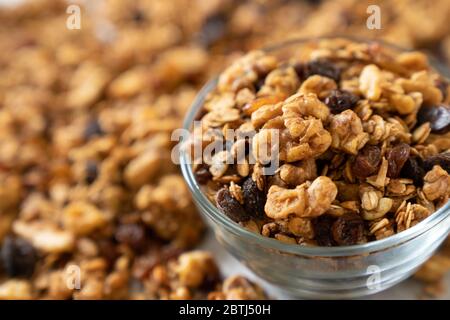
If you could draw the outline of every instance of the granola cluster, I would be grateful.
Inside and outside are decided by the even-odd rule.
[[[433,70],[424,54],[417,52],[401,52],[375,43],[360,43],[343,39],[313,41],[294,51],[289,61],[277,60],[277,56],[259,51],[252,52],[233,64],[220,75],[217,87],[206,99],[202,121],[203,135],[198,139],[205,152],[210,142],[213,130],[223,131],[234,128],[238,132],[254,130],[254,137],[232,136],[226,140],[232,148],[213,154],[211,167],[207,163],[194,169],[209,170],[210,179],[200,179],[207,192],[224,214],[248,229],[287,243],[326,246],[353,245],[384,238],[412,227],[446,204],[450,196],[450,87],[446,79]],[[249,145],[245,157],[248,170],[240,170],[235,151],[243,145]],[[274,172],[264,175],[264,169],[272,159],[279,159],[279,168]],[[238,99],[245,94],[248,98],[244,105]],[[227,104],[219,103],[225,96],[229,100]],[[219,121],[210,122],[212,115]]]

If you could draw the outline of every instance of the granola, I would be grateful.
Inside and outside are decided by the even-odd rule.
[[[276,56],[262,51],[251,52],[231,65],[220,77],[218,86],[206,99],[207,108],[201,120],[204,128],[224,129],[224,123],[210,121],[211,114],[221,111],[222,105],[213,103],[223,96],[235,95],[235,103],[229,101],[227,113],[233,115],[232,121],[255,130],[255,135],[247,141],[256,162],[251,164],[247,179],[235,174],[240,171],[235,163],[225,160],[226,150],[213,154],[212,159],[221,158],[220,167],[213,161],[209,168],[214,180],[223,188],[216,193],[215,202],[220,210],[235,221],[266,236],[288,243],[307,245],[352,245],[380,239],[408,229],[423,220],[446,203],[450,196],[448,133],[450,124],[447,120],[450,109],[436,83],[447,83],[445,79],[430,67],[426,56],[418,52],[403,53],[376,43],[359,43],[343,39],[313,41],[299,52],[294,52],[290,60],[276,60]],[[259,208],[248,205],[249,198],[240,193],[251,180],[260,194],[257,200],[262,204]],[[280,159],[278,170],[264,175],[265,168],[276,158]],[[216,180],[218,167],[221,175],[236,176],[232,183]],[[245,103],[237,103],[237,90],[250,92]],[[258,67],[263,61],[270,61],[263,73]],[[346,84],[351,82],[356,84],[349,92]],[[241,143],[231,136],[233,146]],[[228,83],[239,84],[239,88],[234,87]],[[441,116],[432,116],[433,112],[438,112]],[[406,68],[412,64],[416,68]]]

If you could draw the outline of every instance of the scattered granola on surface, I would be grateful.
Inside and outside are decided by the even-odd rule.
[[[255,130],[254,137],[236,135],[226,142],[231,145],[230,151],[221,151],[212,155],[212,163],[194,168],[201,172],[209,168],[210,178],[198,180],[223,213],[241,225],[264,235],[288,243],[325,246],[353,245],[384,238],[412,227],[446,204],[450,196],[450,111],[447,80],[430,66],[426,56],[419,52],[401,52],[375,42],[361,43],[338,38],[334,39],[311,41],[292,52],[292,58],[287,61],[279,60],[269,52],[253,51],[235,62],[219,76],[217,87],[207,97],[204,105],[205,113],[201,120],[202,136],[195,136],[193,144],[198,144],[204,149],[219,136],[210,133],[216,130],[237,129],[237,132]],[[277,152],[280,167],[274,173],[265,175],[260,172],[268,163],[272,152]],[[244,161],[238,159],[236,150],[249,145]],[[248,170],[240,170],[241,163],[248,163]],[[239,101],[244,91],[247,98],[244,104]],[[226,98],[227,104],[219,103]]]

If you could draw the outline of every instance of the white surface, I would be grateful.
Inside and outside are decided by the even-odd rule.
[[[241,274],[246,276],[250,279],[255,280],[260,284],[262,284],[269,296],[279,299],[293,299],[290,297],[282,294],[274,287],[255,275],[233,257],[218,243],[210,229],[200,248],[211,252],[215,257],[220,269],[225,276],[229,276],[235,274]],[[408,279],[387,290],[371,296],[366,297],[366,299],[419,299],[422,293],[422,285],[417,281],[413,279]],[[450,276],[446,276],[446,288],[448,288],[448,292],[439,299],[450,299]]]

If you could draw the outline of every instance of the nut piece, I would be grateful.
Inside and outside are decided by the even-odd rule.
[[[310,159],[302,161],[297,165],[289,164],[283,164],[279,170],[280,178],[285,182],[291,186],[297,186],[307,181],[308,180],[312,180],[317,177],[317,171],[316,164],[314,159]]]
[[[314,75],[307,78],[302,84],[298,92],[305,95],[311,93],[315,94],[318,98],[323,99],[330,95],[331,91],[337,89],[336,82],[332,79],[322,76],[318,75]]]
[[[306,190],[306,185],[301,185],[294,189],[287,189],[274,185],[270,187],[267,196],[267,201],[265,205],[265,212],[268,217],[275,219],[282,219],[287,217],[291,214],[297,215],[301,217],[305,213],[307,197]]]
[[[142,186],[147,183],[151,182],[152,178],[158,173],[161,162],[160,156],[156,150],[148,150],[132,160],[130,162],[125,168],[124,173],[124,177],[125,181],[129,186],[134,188],[138,188]]]
[[[299,217],[315,217],[320,215],[330,208],[332,201],[334,201],[337,194],[337,188],[330,178],[322,176],[314,180],[309,187],[305,184],[298,186],[294,189],[286,189],[275,185],[271,186],[269,190],[265,207],[265,211],[267,216],[274,219],[280,219],[288,217],[291,213]]]
[[[254,128],[258,128],[265,124],[268,121],[278,116],[282,115],[282,103],[278,103],[276,104],[271,104],[265,105],[261,107],[257,110],[251,114],[251,121],[254,127]]]
[[[450,176],[448,172],[442,169],[439,165],[435,165],[432,170],[427,173],[424,178],[424,182],[423,191],[425,195],[428,200],[433,201],[439,199],[448,199],[450,196]]]
[[[362,149],[369,139],[369,135],[364,130],[360,119],[354,111],[350,110],[347,110],[339,114],[333,116],[330,125],[330,130],[332,139],[331,146],[335,149],[341,150],[347,153],[355,155],[358,153],[358,150]]]
[[[0,300],[28,300],[32,299],[32,290],[30,282],[24,280],[20,280],[13,279],[6,281],[0,285]]]
[[[276,129],[262,129],[256,134],[252,140],[252,153],[256,160],[261,164],[267,164],[278,157],[280,153],[280,142],[281,138],[280,135],[280,131]]]
[[[284,101],[282,108],[283,114],[283,119],[285,119],[285,124],[286,124],[286,120],[299,118],[300,117],[304,117],[311,116],[321,120],[321,121],[325,122],[330,114],[328,107],[318,99],[316,94],[311,93],[305,94],[299,93],[294,95],[293,95]],[[299,136],[295,134],[295,130],[289,131],[294,137]],[[290,126],[286,125],[287,128]]]
[[[175,267],[175,272],[179,280],[181,285],[186,286],[192,288],[196,288],[202,285],[202,284],[208,277],[213,278],[218,278],[218,269],[212,257],[208,252],[202,251],[191,251],[183,254],[179,257]]]
[[[331,179],[325,176],[320,176],[312,182],[307,191],[308,195],[308,207],[306,210],[306,216],[310,217],[314,217],[318,216],[322,214],[330,208],[331,204],[335,199],[337,195],[337,188]]]
[[[294,235],[299,237],[303,237],[307,239],[314,239],[315,234],[314,233],[314,228],[311,219],[295,217],[291,218],[289,218],[287,222],[287,227],[290,233]]]
[[[296,91],[299,86],[299,80],[294,68],[290,67],[285,68],[279,68],[272,71],[266,76],[265,82],[263,86],[257,94],[261,96],[268,95],[277,95],[288,96],[292,94]]]
[[[29,240],[34,247],[47,253],[60,253],[72,250],[75,240],[73,234],[68,231],[64,231],[51,224],[46,224],[38,222],[31,222],[27,223],[20,221],[16,221],[13,225],[14,232],[23,238]]]
[[[97,229],[105,225],[107,221],[105,214],[100,211],[93,205],[89,203],[80,201],[81,202],[74,202],[65,207],[62,214],[62,222],[65,228],[71,231],[76,235],[86,235],[91,233]]]
[[[380,69],[374,64],[371,64],[364,67],[359,78],[359,88],[366,98],[373,101],[377,101],[380,99],[382,91],[381,85],[382,77]]]
[[[364,210],[362,216],[365,220],[373,220],[381,218],[391,209],[393,204],[393,200],[390,198],[382,198],[380,199],[379,199],[377,207],[373,210]]]
[[[262,288],[261,288],[256,284],[241,276],[235,275],[236,276],[231,276],[225,280],[222,288],[223,294],[223,299],[228,300],[263,300],[267,298]],[[211,298],[215,295],[213,295],[208,298]]]

